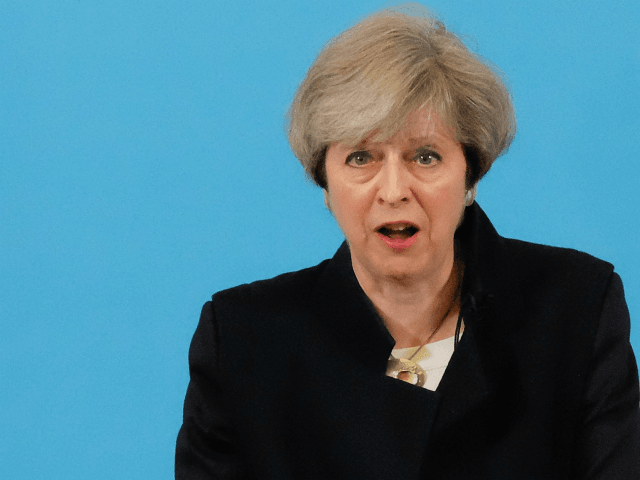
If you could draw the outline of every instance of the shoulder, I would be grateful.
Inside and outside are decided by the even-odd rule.
[[[572,378],[583,378],[587,366],[591,361],[596,336],[611,288],[617,277],[611,264],[586,253],[566,248],[554,247],[500,237],[499,245],[492,252],[491,262],[499,264],[482,269],[483,282],[488,296],[485,303],[484,324],[492,339],[488,344],[503,338],[501,345],[526,365],[532,359],[537,359],[547,365],[530,364],[531,371],[545,371],[547,375],[570,383]],[[575,401],[577,393],[572,392],[572,397]]]
[[[302,304],[306,303],[330,260],[325,260],[317,265],[297,271],[284,273],[275,277],[237,286],[217,292],[212,297],[212,302],[216,311],[227,311],[231,309],[235,312],[234,316],[240,315],[244,312],[254,312],[258,309],[262,311],[295,308],[296,304]]]
[[[552,337],[561,342],[569,341],[586,346],[592,342],[608,290],[614,276],[612,264],[575,249],[556,247],[501,237],[493,230],[485,229],[484,234],[478,237],[477,261],[479,267],[477,271],[482,293],[488,300],[485,306],[491,306],[497,325],[504,327],[505,331],[526,330],[531,338],[537,337],[548,343]]]
[[[465,213],[465,222],[462,226],[460,238],[473,266],[471,270],[478,273],[485,287],[511,293],[523,292],[553,295],[554,292],[571,291],[577,294],[597,290],[602,294],[610,280],[613,272],[613,265],[586,253],[574,249],[557,247],[539,244],[503,237],[498,234],[484,212],[476,204]]]
[[[274,384],[282,382],[282,372],[286,372],[294,358],[299,358],[310,345],[324,345],[322,338],[323,325],[318,308],[319,301],[316,296],[331,261],[325,260],[316,266],[282,274],[272,278],[241,285],[217,292],[205,306],[208,314],[204,320],[209,326],[211,340],[208,345],[214,345],[219,365],[225,385],[235,385],[232,390],[242,391],[246,388],[252,389],[265,382]],[[244,372],[241,377],[234,376],[232,372]],[[238,386],[237,382],[246,383],[250,387]]]
[[[514,239],[502,238],[502,249],[507,263],[513,270],[533,277],[550,275],[561,276],[569,276],[576,279],[586,276],[593,280],[593,276],[609,278],[614,269],[612,264],[584,252],[573,249],[543,245]]]
[[[551,312],[563,311],[563,318],[570,318],[575,316],[569,313],[600,312],[609,285],[613,275],[613,265],[586,253],[577,250],[538,244],[513,239],[501,238],[489,261],[485,259],[482,275],[487,281],[489,289],[514,309],[518,303],[523,308],[532,308],[552,319]]]

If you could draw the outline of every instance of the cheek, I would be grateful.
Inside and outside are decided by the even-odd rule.
[[[366,199],[364,195],[356,190],[348,188],[338,188],[333,190],[330,196],[333,214],[340,227],[346,235],[355,235],[361,232],[364,228],[368,211]]]
[[[429,216],[434,224],[434,228],[442,234],[447,236],[456,229],[459,224],[461,216],[464,210],[464,200],[465,188],[446,188],[433,193],[427,201],[427,205],[429,205]]]

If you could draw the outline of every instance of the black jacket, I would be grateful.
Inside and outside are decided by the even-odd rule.
[[[205,305],[189,353],[191,378],[184,405],[184,422],[177,439],[176,479],[376,480],[433,479],[640,479],[640,425],[638,371],[629,340],[630,323],[621,282],[611,265],[580,252],[500,238],[478,205],[467,208],[464,222],[456,236],[466,261],[461,304],[466,329],[435,393],[385,376],[386,362],[395,343],[355,278],[347,245],[343,244],[333,258],[311,268],[219,292]]]

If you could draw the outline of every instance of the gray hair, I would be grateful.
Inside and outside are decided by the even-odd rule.
[[[467,163],[467,186],[471,187],[484,176],[498,156],[508,149],[516,130],[515,114],[510,95],[495,67],[468,50],[462,41],[431,15],[412,16],[392,10],[385,10],[370,16],[331,40],[319,54],[297,91],[288,113],[288,137],[291,148],[310,178],[319,186],[326,189],[325,157],[328,146],[335,142],[356,145],[372,132],[378,131],[375,141],[382,141],[390,137],[402,127],[408,114],[426,104],[454,131],[456,140],[462,145]]]

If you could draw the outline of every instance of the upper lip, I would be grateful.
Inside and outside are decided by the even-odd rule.
[[[407,227],[412,227],[418,230],[419,230],[419,226],[414,223],[409,221],[403,220],[400,220],[396,221],[386,222],[378,225],[374,230],[378,231],[382,228],[388,228],[395,225],[404,225]]]

